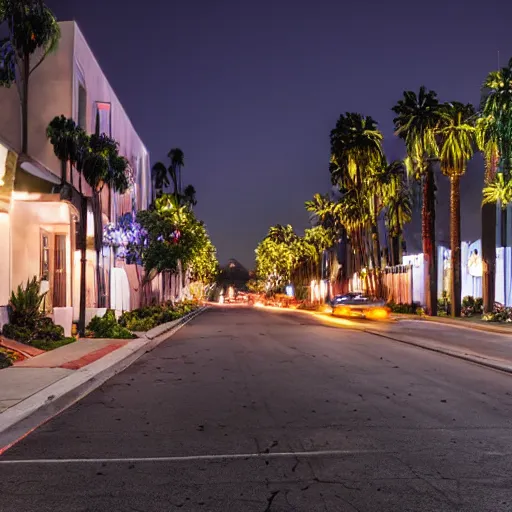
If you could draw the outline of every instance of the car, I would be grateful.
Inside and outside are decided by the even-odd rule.
[[[385,301],[371,298],[371,297],[361,292],[350,292],[346,294],[336,296],[331,300],[332,312],[332,316],[343,317],[349,317],[354,316],[377,320],[381,320],[389,318],[390,310],[386,305]]]

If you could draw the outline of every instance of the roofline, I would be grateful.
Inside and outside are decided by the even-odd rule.
[[[125,109],[116,92],[91,48],[84,34],[80,28],[77,22],[73,20],[67,20],[65,21],[60,21],[59,24],[72,24],[75,30],[81,35],[83,40],[91,55],[101,72],[103,76],[106,80],[114,98],[116,99],[129,124],[133,131],[136,135],[147,154],[149,152],[146,145],[139,134]],[[75,37],[73,40],[73,47],[75,44]]]

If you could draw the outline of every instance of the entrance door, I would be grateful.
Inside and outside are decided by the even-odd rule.
[[[53,295],[53,307],[66,307],[66,235],[60,234],[55,234],[54,255]]]

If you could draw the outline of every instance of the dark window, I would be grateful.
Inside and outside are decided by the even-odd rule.
[[[79,83],[78,94],[78,124],[81,128],[85,129],[87,128],[86,124],[87,120],[86,112],[87,106],[87,94],[85,89],[83,85]]]

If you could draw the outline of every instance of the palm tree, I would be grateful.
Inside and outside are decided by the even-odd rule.
[[[197,204],[195,187],[192,185],[188,185],[185,189],[183,195],[184,202],[191,207],[196,206]]]
[[[438,148],[435,137],[436,130],[444,118],[445,114],[434,91],[427,91],[423,85],[417,95],[412,91],[405,91],[402,98],[391,110],[397,115],[394,119],[395,132],[405,143],[409,159],[414,177],[422,183],[423,196],[422,201],[422,236],[424,257],[426,261],[425,272],[426,307],[428,315],[437,316],[437,262],[435,228],[435,201],[436,195],[434,170],[433,166],[438,154]]]
[[[161,197],[163,193],[163,188],[170,186],[169,177],[169,171],[162,162],[156,162],[152,168],[152,174],[155,185],[156,198]]]
[[[73,120],[62,115],[54,118],[47,127],[46,134],[52,145],[56,156],[61,161],[61,184],[63,185],[67,180],[67,176],[68,162],[72,160],[74,152],[74,149],[77,126]]]
[[[403,234],[405,224],[411,221],[412,215],[412,207],[411,192],[407,182],[404,162],[396,160],[392,162],[384,169],[382,186],[386,225],[390,240],[390,244],[391,266],[399,265],[402,261],[402,256]]]
[[[22,129],[21,152],[27,155],[28,147],[28,118],[29,84],[30,76],[42,63],[48,54],[56,49],[60,36],[60,28],[51,10],[40,0],[2,0],[0,11],[0,26],[5,22],[7,28],[8,36],[0,41],[0,52],[5,60],[0,70],[0,85],[9,87],[14,81],[16,85],[21,105],[21,121]],[[37,58],[33,59],[36,54]]]
[[[73,120],[61,116],[53,119],[47,129],[47,135],[54,148],[55,155],[61,162],[61,175],[62,185],[66,179],[68,163],[75,167],[79,173],[80,213],[80,228],[78,236],[81,255],[80,286],[79,318],[78,329],[79,335],[83,336],[85,332],[86,286],[86,264],[87,260],[86,253],[87,219],[87,200],[82,191],[81,180],[85,162],[90,153],[89,138],[85,132],[75,124]]]
[[[451,256],[451,315],[458,318],[461,314],[461,243],[460,194],[460,178],[465,173],[467,164],[474,154],[475,138],[475,129],[473,121],[475,114],[473,106],[469,104],[466,105],[456,102],[445,105],[446,117],[438,131],[440,138],[440,160],[442,173],[450,179],[450,234]]]
[[[173,179],[174,187],[174,192],[177,196],[181,195],[182,191],[182,167],[184,167],[184,154],[182,150],[178,148],[174,148],[169,151],[168,156],[170,158],[171,162],[170,172]]]
[[[380,294],[381,286],[381,262],[380,239],[378,227],[378,219],[381,208],[381,204],[374,188],[376,173],[380,167],[384,158],[382,143],[383,136],[373,118],[356,113],[347,113],[340,116],[335,127],[331,132],[331,180],[338,185],[342,193],[352,192],[345,199],[345,214],[352,218],[349,222],[356,222],[357,228],[352,229],[352,237],[360,246],[361,250],[365,249],[361,255],[368,254],[369,260],[368,264],[363,263],[364,267],[373,269],[373,276],[377,281],[373,286],[375,292]],[[365,248],[369,239],[370,243],[369,251]],[[348,231],[348,226],[344,223]]]
[[[482,87],[483,96],[481,104],[481,119],[478,123],[478,140],[479,148],[483,151],[486,161],[484,200],[482,207],[482,244],[484,309],[487,313],[492,310],[494,304],[495,286],[496,234],[496,204],[491,201],[493,194],[492,189],[500,189],[499,179],[505,186],[512,178],[512,58],[506,67],[489,73]],[[507,209],[502,207],[500,242],[503,247],[507,245]],[[502,175],[502,179],[495,175],[497,170]]]

